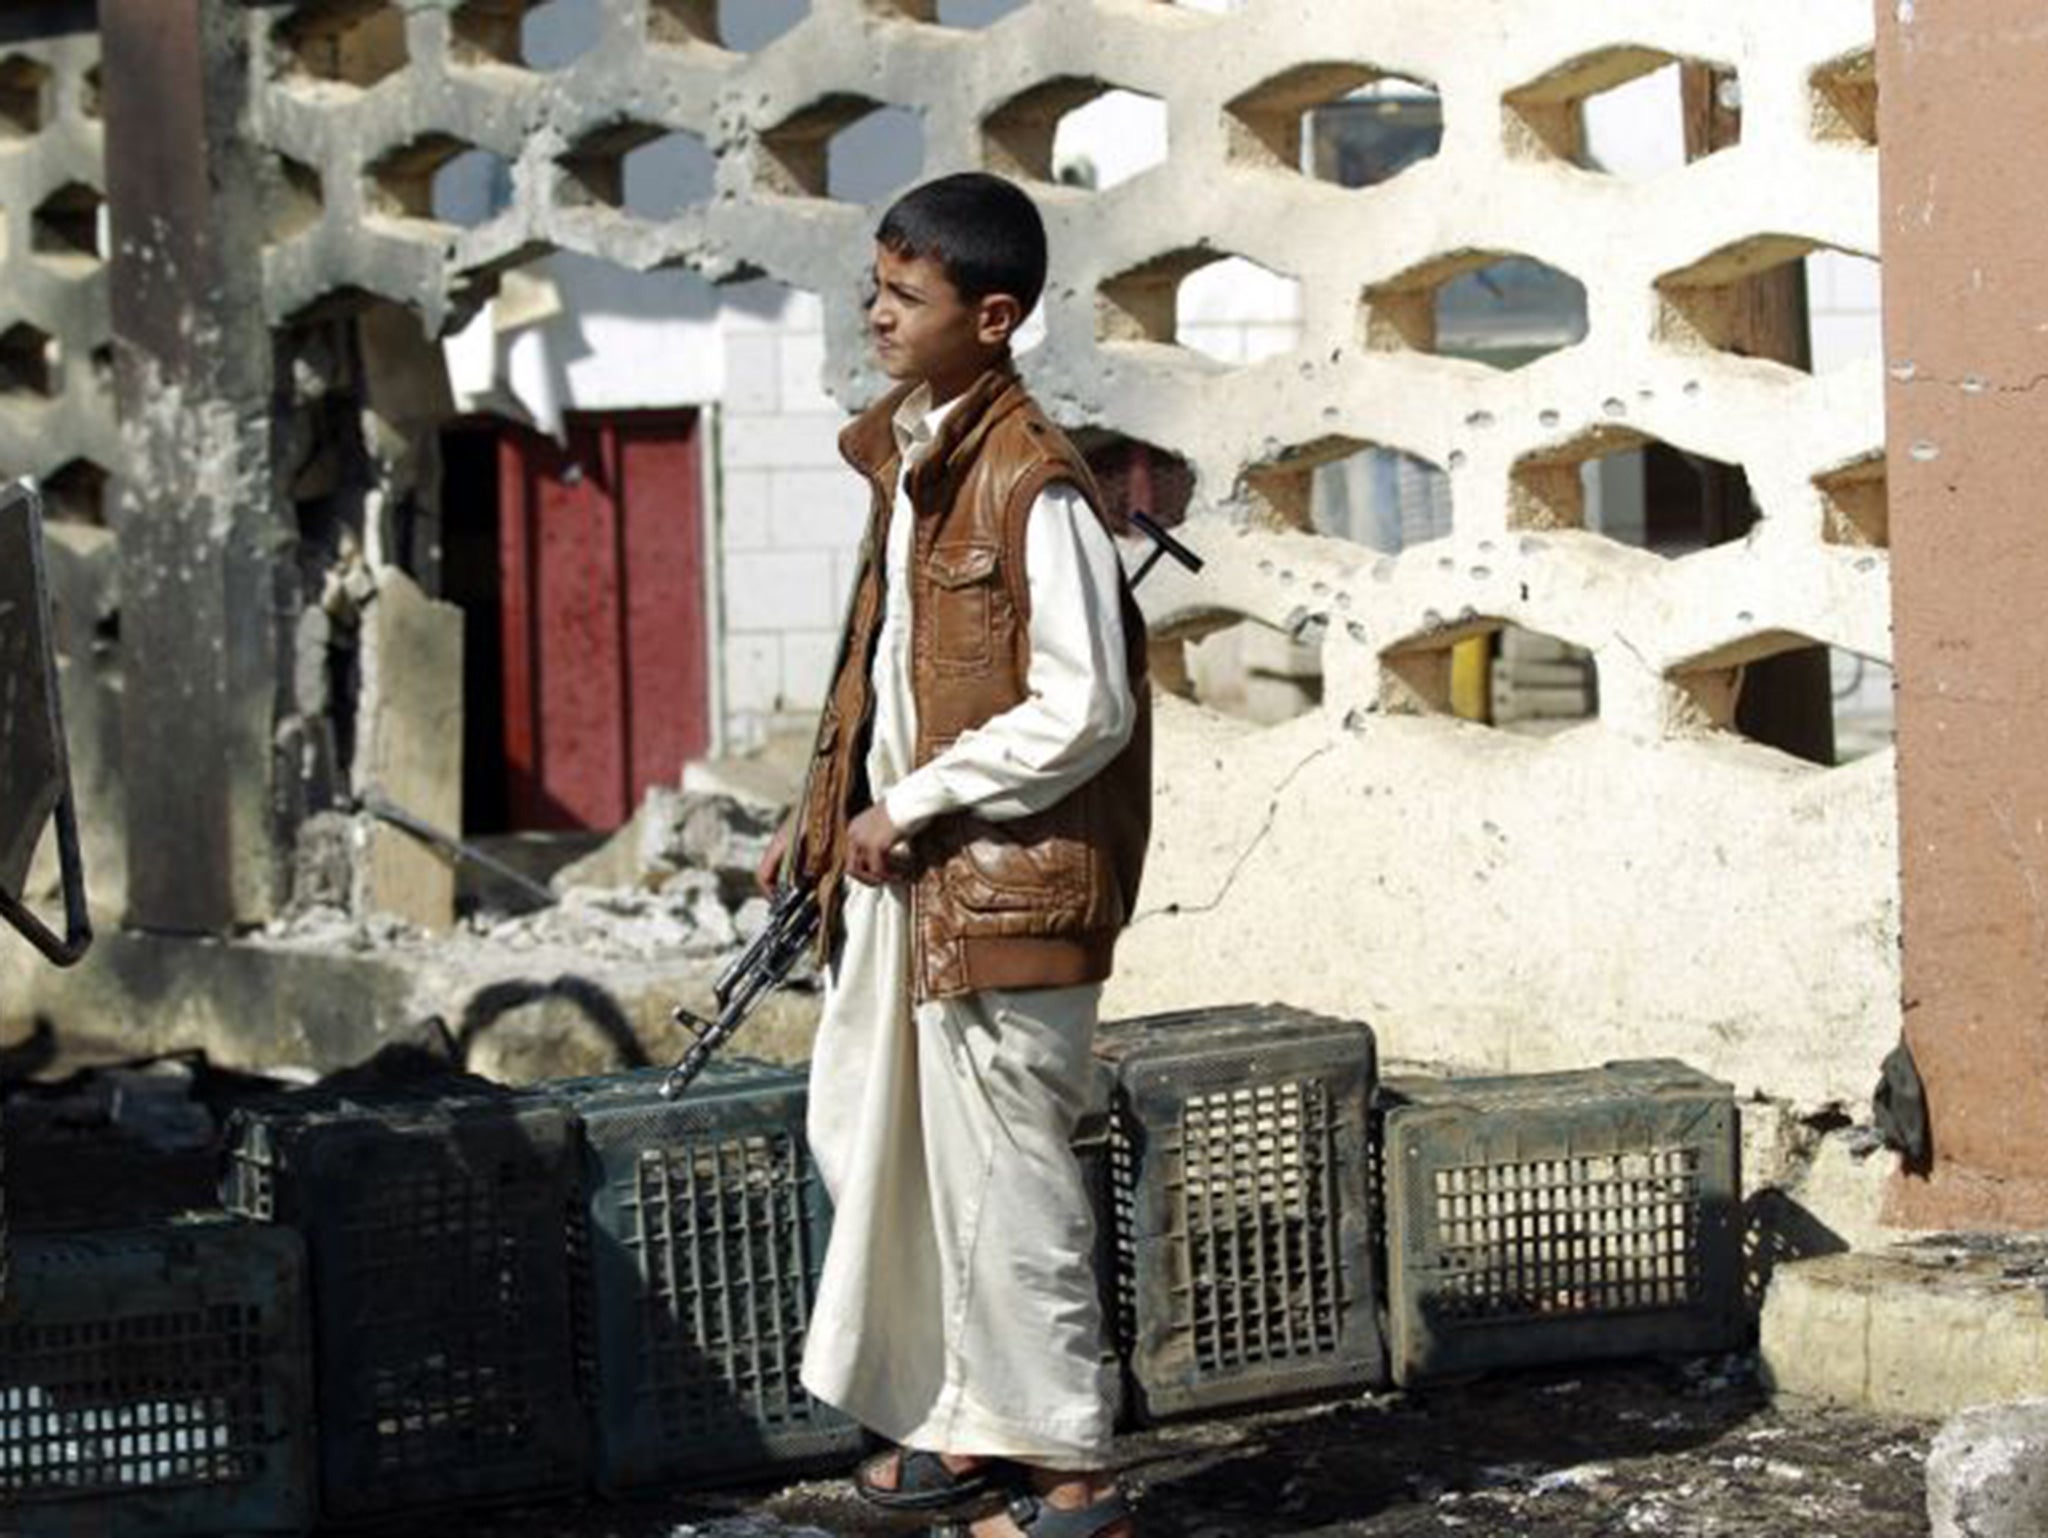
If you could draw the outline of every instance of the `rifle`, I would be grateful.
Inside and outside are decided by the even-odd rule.
[[[663,1080],[660,1093],[666,1100],[678,1097],[737,1029],[761,998],[781,984],[817,933],[821,915],[814,891],[786,877],[772,898],[768,922],[751,943],[724,968],[712,986],[717,1014],[708,1019],[679,1004],[672,1012],[673,1021],[687,1028],[695,1039]],[[1191,572],[1200,572],[1203,561],[1142,511],[1132,512],[1130,520],[1156,543],[1130,582],[1133,589],[1166,553]]]

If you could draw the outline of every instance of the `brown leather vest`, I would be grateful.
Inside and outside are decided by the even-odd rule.
[[[912,979],[919,1002],[991,988],[1018,989],[1100,981],[1109,975],[1115,938],[1134,909],[1150,822],[1150,725],[1144,621],[1124,583],[1120,595],[1130,681],[1138,715],[1130,742],[1102,771],[1050,808],[1019,819],[992,822],[965,811],[936,818],[912,841]],[[1042,488],[1056,479],[1071,482],[1102,518],[1100,495],[1081,455],[1034,404],[1006,362],[986,372],[944,419],[936,440],[911,472],[907,489],[916,517],[911,557],[912,687],[917,713],[916,764],[925,764],[959,735],[1024,700],[1029,660],[1029,592],[1023,564],[1027,515]],[[883,609],[884,559],[900,467],[892,417],[912,387],[894,390],[850,424],[840,438],[842,453],[872,484],[872,509],[832,682],[819,724],[794,853],[800,878],[816,884],[824,914],[820,944],[828,956],[839,940],[847,823],[873,800],[864,773],[873,708],[871,666]]]

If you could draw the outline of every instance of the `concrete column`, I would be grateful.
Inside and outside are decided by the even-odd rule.
[[[2048,244],[2038,203],[2015,177],[2031,146],[2048,142],[2048,37],[2038,0],[1974,0],[1968,4],[1888,1],[1878,6],[1889,485],[1898,717],[1906,1033],[1927,1087],[1935,1159],[1927,1177],[1902,1178],[1892,1191],[1889,1218],[1912,1227],[2048,1225],[2048,505]]]
[[[269,466],[271,355],[260,295],[262,231],[254,150],[237,131],[247,88],[245,8],[228,0],[101,0],[107,167],[112,241],[110,295],[127,466],[118,513],[125,686],[123,758],[128,810],[131,926],[190,932],[222,932],[264,919],[280,886],[273,739],[279,689],[278,603],[290,549]]]

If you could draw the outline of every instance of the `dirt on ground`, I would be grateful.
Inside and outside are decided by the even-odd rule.
[[[1773,1402],[1756,1382],[1751,1358],[1739,1357],[1499,1375],[1459,1385],[1179,1424],[1130,1434],[1118,1444],[1118,1460],[1145,1538],[1263,1538],[1267,1535],[1316,1535],[1320,1538],[1606,1538],[1610,1535],[1666,1535],[1670,1538],[1902,1538],[1929,1533],[1922,1479],[1931,1426]],[[769,1487],[665,1496],[637,1504],[569,1506],[446,1518],[401,1529],[418,1538],[482,1535],[524,1538],[851,1538],[919,1530],[869,1514],[840,1478]]]

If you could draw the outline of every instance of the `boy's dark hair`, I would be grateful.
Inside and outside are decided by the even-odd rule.
[[[887,209],[876,232],[876,241],[902,256],[934,259],[964,299],[971,303],[996,292],[1015,296],[1027,316],[1041,297],[1047,268],[1047,240],[1043,221],[1031,197],[1013,183],[989,173],[967,172],[942,177],[913,188]]]

